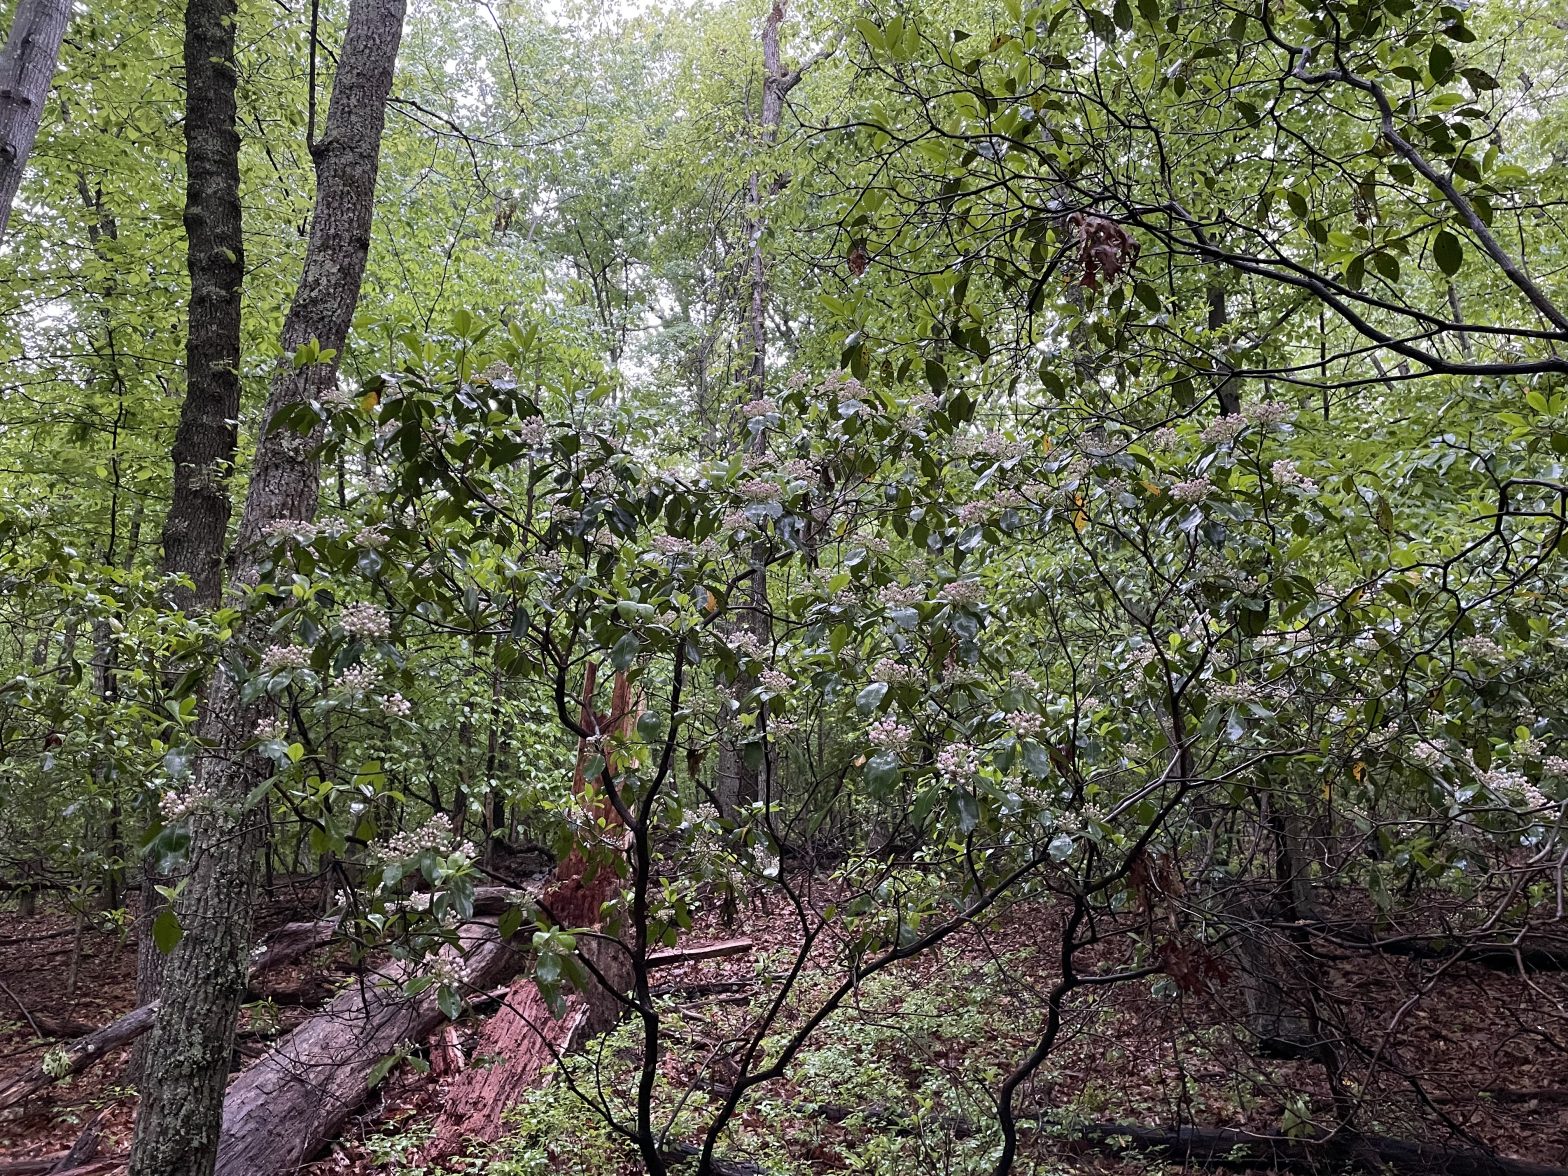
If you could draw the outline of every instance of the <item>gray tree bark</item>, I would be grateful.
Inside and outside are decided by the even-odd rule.
[[[69,13],[69,0],[19,0],[8,39],[0,57],[0,241],[4,238],[14,200],[41,121],[44,104],[56,65]]]
[[[234,660],[219,666],[207,686],[197,730],[204,751],[196,765],[200,782],[215,799],[192,820],[191,867],[177,910],[184,934],[166,963],[162,1012],[152,1034],[131,1162],[132,1176],[210,1176],[217,1156],[221,1112],[238,1007],[243,997],[262,830],[257,807],[245,808],[244,800],[271,770],[247,745],[263,712],[241,700],[245,653],[264,643],[270,617],[254,609],[237,628]],[[318,188],[303,273],[283,330],[284,357],[271,382],[265,419],[230,567],[236,596],[260,583],[265,565],[267,526],[278,520],[312,521],[318,504],[320,426],[307,435],[272,425],[281,411],[332,386],[359,293],[369,248],[375,187],[385,112],[403,26],[405,0],[352,0],[323,137],[313,148]],[[291,357],[312,339],[329,358],[296,368]]]
[[[244,268],[235,52],[238,0],[188,0],[183,51],[186,85],[185,120],[187,269],[190,287],[186,348],[186,392],[172,449],[173,490],[162,534],[162,571],[191,579],[192,586],[173,589],[174,606],[186,611],[215,609],[221,601],[222,571],[231,513],[228,485],[238,439],[237,422],[240,409],[241,295]],[[137,1003],[147,1004],[160,996],[164,957],[155,945],[151,927],[166,902],[156,887],[167,883],[150,856],[144,863],[138,930]],[[139,1045],[132,1069],[139,1076],[145,1065],[145,1048]]]
[[[241,291],[244,270],[235,53],[238,0],[190,0],[186,6],[184,52],[186,83],[185,123],[187,268],[190,284],[186,354],[186,393],[172,450],[173,492],[162,535],[164,571],[189,577],[195,587],[175,589],[175,604],[182,609],[215,609],[220,602],[222,569],[231,510],[227,485],[237,443],[237,419],[240,411]]]
[[[769,282],[764,241],[768,227],[766,202],[782,188],[782,181],[758,168],[750,173],[747,186],[745,232],[750,248],[746,270],[749,289],[741,334],[748,361],[742,384],[747,400],[764,398],[767,388],[767,307]],[[783,69],[780,34],[788,0],[775,0],[762,24],[763,75],[756,136],[763,158],[777,145],[787,96],[810,66],[827,55],[829,48],[793,72]],[[714,789],[725,815],[760,799],[760,772],[746,762],[732,738],[725,738],[720,746]],[[771,642],[772,634],[768,608],[764,543],[753,548],[754,567],[745,588],[747,611],[738,623],[753,634],[765,649]],[[761,431],[746,440],[748,450],[761,453],[767,444]],[[744,674],[731,687],[740,695],[756,684]]]

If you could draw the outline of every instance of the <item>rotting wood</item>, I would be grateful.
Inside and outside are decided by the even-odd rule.
[[[493,1141],[502,1134],[504,1114],[523,1093],[540,1085],[557,1058],[575,1048],[583,1039],[614,1024],[621,1007],[616,994],[595,985],[591,991],[568,993],[557,1016],[532,978],[523,977],[512,984],[500,1011],[484,1024],[474,1048],[474,1062],[446,1088],[443,1112],[421,1157],[423,1163],[436,1164],[458,1153],[469,1140]],[[602,908],[620,886],[613,869],[591,870],[584,854],[576,848],[561,861],[541,904],[559,926],[597,926]],[[609,715],[596,714],[592,704],[597,669],[590,663],[585,674],[580,725],[586,731],[606,735],[628,735],[638,712],[624,672],[615,674]],[[597,937],[581,937],[579,951],[617,988],[628,986],[626,955],[620,944]],[[573,785],[576,796],[588,796],[584,767],[596,750],[580,740]],[[607,830],[616,826],[613,810],[601,798],[595,816],[602,819]]]
[[[687,963],[730,957],[749,953],[754,945],[752,939],[744,938],[705,944],[699,944],[652,952],[647,956],[646,967],[651,970]]]
[[[403,986],[419,973],[419,966],[396,963],[346,988],[323,1010],[281,1039],[275,1048],[231,1083],[226,1096],[215,1176],[257,1176],[294,1170],[338,1134],[348,1117],[370,1094],[367,1077],[381,1059],[422,1039],[444,1020],[434,986],[410,997]],[[502,940],[494,919],[467,924],[461,931],[469,984],[484,989],[509,978],[522,964],[522,953]],[[443,951],[455,963],[458,955],[449,947]]]

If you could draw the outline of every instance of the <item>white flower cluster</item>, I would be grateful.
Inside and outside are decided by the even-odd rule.
[[[951,780],[964,781],[972,779],[978,773],[978,752],[971,746],[960,744],[953,744],[943,748],[936,756],[936,766],[940,775]]]
[[[1568,777],[1568,757],[1557,755],[1545,756],[1543,763],[1543,769],[1548,775],[1560,777]]]
[[[925,589],[918,585],[887,584],[878,591],[878,600],[886,608],[908,607],[924,601],[926,597]]]
[[[1279,459],[1271,463],[1270,471],[1273,482],[1282,487],[1293,487],[1308,491],[1316,490],[1316,484],[1300,472],[1293,461],[1286,459]]]
[[[763,479],[750,479],[740,484],[737,488],[738,495],[747,500],[760,503],[777,501],[780,496],[780,487],[774,482]]]
[[[415,857],[429,849],[443,854],[457,853],[470,859],[478,857],[474,843],[458,839],[449,818],[444,813],[435,813],[422,825],[415,829],[401,831],[388,838],[380,848],[380,856],[387,861]]]
[[[470,983],[473,974],[471,965],[465,960],[441,954],[428,959],[428,973],[435,986],[456,989],[464,987]]]
[[[549,440],[549,428],[543,417],[529,417],[521,423],[517,430],[518,439],[531,448],[537,449],[546,446]]]
[[[1147,448],[1156,452],[1169,452],[1178,446],[1180,439],[1178,432],[1171,426],[1163,426],[1153,431],[1144,438],[1144,443]]]
[[[287,725],[283,720],[276,718],[263,718],[257,722],[252,736],[261,743],[283,739],[287,733]]]
[[[1255,686],[1243,680],[1235,683],[1212,682],[1208,691],[1211,699],[1223,702],[1240,703],[1255,700],[1260,694]]]
[[[954,580],[943,586],[940,593],[940,598],[950,604],[962,607],[973,606],[985,598],[984,586],[978,580]]]
[[[1296,416],[1296,408],[1277,402],[1264,402],[1252,404],[1244,409],[1243,414],[1254,426],[1265,428],[1288,420]]]
[[[309,665],[310,651],[302,647],[292,646],[273,645],[264,652],[261,662],[262,672],[274,673],[283,670],[303,668]]]
[[[871,725],[868,734],[871,743],[875,746],[896,752],[902,752],[908,748],[913,738],[913,733],[910,727],[900,724],[893,715],[887,715]]]
[[[720,529],[733,535],[743,535],[758,529],[757,525],[744,510],[729,511],[720,519]]]
[[[388,541],[388,536],[383,528],[378,524],[363,527],[357,530],[352,537],[353,544],[358,548],[375,549],[381,547]]]
[[[1027,440],[1011,440],[1003,433],[992,430],[982,434],[959,437],[954,444],[954,452],[960,456],[981,456],[998,460],[1003,460],[1024,456],[1033,448]]]
[[[930,392],[922,392],[910,396],[905,403],[907,409],[912,411],[925,413],[937,411],[940,407],[940,397]]]
[[[742,415],[748,419],[777,414],[779,410],[777,403],[773,399],[766,397],[760,397],[745,404],[742,409]]]
[[[1410,760],[1418,766],[1428,771],[1436,770],[1442,766],[1446,757],[1443,749],[1437,744],[1425,739],[1415,741],[1410,750],[1409,755]]]
[[[340,689],[352,693],[361,693],[368,692],[376,686],[381,678],[379,672],[374,666],[356,665],[339,676],[337,683]]]
[[[914,683],[920,676],[915,669],[891,658],[884,657],[878,660],[871,669],[872,680],[883,682],[889,685],[902,685]]]
[[[773,670],[766,670],[759,674],[758,679],[762,687],[776,694],[785,694],[794,686],[794,680],[783,672],[775,669]]]
[[[1479,774],[1480,782],[1497,797],[1509,799],[1517,806],[1528,812],[1549,807],[1552,803],[1538,787],[1521,773],[1505,768],[1494,768]]]
[[[340,623],[343,630],[348,635],[367,639],[387,636],[390,632],[390,621],[386,611],[376,605],[368,603],[357,603],[344,609],[340,618]]]
[[[1247,418],[1238,414],[1230,414],[1221,416],[1211,421],[1202,431],[1201,438],[1206,444],[1221,444],[1230,442],[1246,429],[1248,424]]]
[[[1217,489],[1205,475],[1196,478],[1176,483],[1171,486],[1169,492],[1172,499],[1177,502],[1187,504],[1201,503]]]
[[[1136,647],[1126,653],[1124,660],[1130,668],[1140,671],[1145,669],[1154,662],[1157,655],[1157,651],[1153,644],[1145,644]]]
[[[789,478],[795,480],[811,480],[815,475],[815,468],[809,460],[802,458],[797,458],[784,462],[779,469]]]
[[[1044,728],[1045,722],[1042,716],[1027,711],[1015,711],[1008,715],[1006,719],[1008,725],[1020,739],[1030,738],[1036,735]]]
[[[664,535],[653,536],[652,543],[654,550],[664,555],[680,555],[690,553],[694,548],[693,544],[688,540],[676,536]]]
[[[209,805],[214,801],[214,794],[204,785],[193,782],[180,791],[168,790],[163,793],[159,801],[159,809],[166,820],[180,820]]]
[[[1488,637],[1477,635],[1461,639],[1457,644],[1460,653],[1477,661],[1486,662],[1503,661],[1506,657],[1506,652],[1500,644]]]
[[[765,654],[761,643],[756,633],[749,629],[739,628],[725,636],[725,640],[731,650],[738,654],[761,659]]]
[[[411,703],[399,693],[392,693],[383,698],[381,704],[381,711],[387,716],[399,718],[407,718],[411,714],[412,708]]]
[[[278,519],[265,524],[262,530],[265,538],[273,542],[291,540],[301,545],[308,545],[318,537],[319,530],[314,524],[300,520],[286,519]]]

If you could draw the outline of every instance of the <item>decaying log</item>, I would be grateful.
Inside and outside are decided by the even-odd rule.
[[[567,994],[561,1016],[554,1016],[533,979],[523,978],[513,984],[500,1011],[485,1023],[473,1052],[477,1063],[460,1073],[447,1087],[442,1112],[421,1162],[433,1165],[459,1152],[468,1140],[492,1141],[501,1135],[503,1115],[524,1093],[541,1085],[557,1057],[614,1023],[621,1009],[617,995],[597,983],[588,991]],[[560,864],[540,904],[562,926],[597,926],[602,907],[620,888],[614,870],[591,868],[580,848],[575,848]],[[596,669],[590,662],[585,675],[580,725],[587,732],[624,737],[630,734],[638,713],[624,672],[615,675],[609,715],[597,714],[592,706]],[[597,937],[581,937],[578,951],[613,988],[623,991],[631,984],[626,957],[619,945]],[[586,766],[595,750],[580,740],[573,785],[576,796],[587,796]],[[609,831],[617,827],[614,810],[601,798],[596,813]]]
[[[282,1038],[270,1053],[238,1077],[229,1087],[225,1100],[216,1176],[258,1176],[294,1170],[337,1134],[349,1115],[369,1094],[367,1078],[376,1064],[399,1048],[420,1041],[445,1019],[438,1005],[435,986],[409,997],[403,986],[418,973],[408,964],[395,964],[382,969],[343,990],[323,1011]],[[508,979],[521,966],[523,955],[502,939],[493,918],[468,924],[461,931],[469,986],[486,988]],[[450,947],[443,952],[455,963],[458,956]]]
[[[103,1027],[60,1047],[66,1059],[47,1074],[40,1061],[7,1078],[0,1079],[0,1111],[9,1108],[54,1083],[85,1070],[115,1050],[129,1044],[152,1028],[158,1005],[156,1001],[127,1013]],[[253,985],[264,974],[325,943],[323,928],[337,929],[337,919],[289,924],[263,941],[263,949],[251,970],[249,980]],[[527,899],[526,892],[507,887],[486,887],[475,890],[475,915],[495,915]],[[281,933],[288,946],[273,950],[276,937]]]
[[[0,1081],[0,1110],[12,1106],[62,1078],[81,1072],[111,1052],[130,1043],[151,1028],[159,1006],[154,1002],[126,1014],[100,1029],[45,1055],[57,1059],[50,1072],[45,1072],[42,1059],[18,1073]]]
[[[113,1108],[105,1107],[94,1116],[79,1134],[72,1146],[56,1165],[48,1170],[52,1174],[67,1173],[78,1171],[96,1157],[101,1139],[102,1124]]]
[[[753,946],[753,940],[744,938],[707,944],[699,944],[652,952],[647,956],[646,967],[651,970],[691,962],[697,962],[734,956],[749,953]]]
[[[250,971],[251,983],[266,973],[293,962],[314,950],[330,943],[337,933],[340,919],[331,918],[322,920],[294,922],[283,925],[266,936],[258,953],[254,955]]]
[[[588,1002],[576,996],[569,997],[562,1017],[555,1018],[531,977],[515,981],[500,1011],[485,1022],[473,1051],[472,1064],[455,1077],[446,1090],[434,1136],[422,1155],[425,1163],[433,1163],[456,1153],[468,1139],[493,1140],[502,1134],[503,1116],[525,1092],[537,1088],[558,1057],[578,1046],[587,1033],[590,1019]]]
[[[1366,925],[1321,923],[1311,925],[1310,930],[1339,946],[1371,949],[1382,953],[1420,959],[1443,960],[1455,957],[1498,971],[1568,971],[1568,932],[1523,934],[1513,941],[1493,933],[1485,937],[1468,938],[1463,935],[1420,934],[1392,935]]]
[[[1178,1163],[1200,1167],[1248,1170],[1263,1167],[1280,1172],[1321,1174],[1326,1171],[1359,1170],[1374,1173],[1394,1172],[1414,1176],[1568,1176],[1568,1171],[1554,1166],[1505,1158],[1491,1153],[1376,1136],[1344,1133],[1331,1139],[1296,1139],[1263,1135],[1239,1129],[1190,1127],[1162,1128],[1123,1124],[1093,1124],[1072,1129],[1082,1142],[1098,1148],[1129,1149]]]

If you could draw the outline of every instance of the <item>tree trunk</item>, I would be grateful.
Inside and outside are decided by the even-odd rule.
[[[238,0],[187,0],[183,54],[186,79],[185,119],[187,268],[190,290],[187,318],[186,389],[172,451],[172,495],[162,531],[162,571],[192,581],[171,590],[174,606],[185,611],[216,609],[221,602],[223,566],[231,511],[228,483],[235,455],[240,407],[241,295],[244,267],[235,58]],[[142,1005],[160,997],[165,958],[155,945],[151,927],[167,902],[157,887],[167,884],[151,855],[144,859],[138,928],[137,1001]],[[145,1046],[139,1046],[131,1070],[139,1080],[146,1064]]]
[[[262,830],[259,807],[245,807],[245,798],[270,774],[270,766],[246,746],[263,712],[241,701],[240,668],[222,665],[208,683],[197,731],[204,755],[196,769],[213,802],[192,819],[190,875],[179,906],[183,935],[165,966],[164,1009],[148,1045],[148,1075],[138,1116],[132,1166],[138,1176],[207,1176],[216,1161],[219,1123],[237,1012],[245,990],[245,968]],[[284,356],[271,383],[266,413],[231,565],[237,592],[258,584],[267,550],[266,529],[277,520],[313,520],[319,489],[319,427],[308,436],[271,425],[281,411],[332,386],[357,300],[369,249],[376,176],[385,110],[404,21],[404,0],[353,0],[323,138],[313,147],[318,191],[302,276],[282,332]],[[254,610],[240,625],[233,647],[243,651],[265,643],[270,618]],[[325,359],[295,367],[293,353],[314,339]]]
[[[44,103],[54,74],[70,8],[68,0],[19,0],[7,42],[0,56],[0,240],[4,239],[13,203],[41,121]]]
[[[567,994],[564,1009],[556,1016],[533,979],[526,976],[512,983],[501,1011],[486,1023],[475,1046],[475,1057],[501,1058],[500,1064],[468,1068],[457,1074],[444,1093],[442,1113],[420,1160],[429,1165],[454,1155],[471,1139],[494,1141],[503,1133],[503,1114],[525,1093],[543,1084],[555,1060],[589,1036],[613,1026],[623,1009],[617,994],[596,983],[589,991]],[[557,926],[598,926],[604,905],[621,888],[617,873],[603,865],[591,872],[586,856],[576,847],[560,864],[541,904]],[[586,670],[580,726],[586,731],[628,736],[641,708],[634,703],[625,672],[616,673],[609,715],[595,715],[592,703],[597,668],[591,662]],[[585,936],[579,940],[579,953],[608,984],[621,992],[630,987],[629,957],[621,944]],[[595,749],[580,740],[573,785],[576,796],[586,795],[585,768]],[[611,829],[618,827],[613,810],[601,800],[599,812]]]
[[[187,90],[185,115],[187,268],[190,282],[186,352],[186,393],[172,450],[173,492],[162,535],[162,571],[189,577],[194,587],[174,589],[174,604],[183,609],[215,609],[221,601],[221,575],[231,509],[227,485],[237,443],[237,421],[240,409],[241,292],[244,266],[237,117],[235,47],[238,0],[188,0],[184,47]]]

